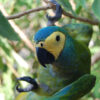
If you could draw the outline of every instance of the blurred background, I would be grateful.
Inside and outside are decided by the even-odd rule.
[[[17,83],[16,78],[16,77],[27,76],[31,76],[34,78],[38,77],[37,76],[36,72],[39,65],[39,64],[36,58],[35,57],[34,48],[32,43],[32,39],[37,30],[47,25],[47,20],[45,16],[47,13],[47,12],[51,14],[49,15],[52,15],[52,11],[50,10],[46,10],[48,11],[42,11],[29,14],[22,17],[11,20],[9,20],[9,21],[13,28],[17,33],[12,35],[8,32],[7,32],[4,37],[1,32],[0,35],[0,100],[14,100],[18,93],[17,92],[15,89],[16,83]],[[91,73],[95,75],[97,78],[95,87],[93,88],[91,92],[81,99],[84,100],[100,100],[100,60],[99,62],[100,56],[100,26],[98,25],[93,25],[93,34],[89,47],[91,51],[92,56],[92,60]],[[95,19],[96,21],[100,20],[100,16],[98,18],[98,14],[100,15],[100,0],[73,0],[69,0],[71,5],[68,12],[72,13],[73,15],[73,12],[77,15],[80,16],[87,18],[91,20]],[[34,8],[35,8],[47,5],[47,4],[42,1],[44,0],[0,0],[0,12],[2,12],[4,16],[8,16],[21,12]],[[59,26],[61,26],[70,23],[81,23],[83,22],[73,19],[72,19],[66,16],[64,16],[55,24]],[[0,17],[0,24],[3,25],[4,25],[4,23],[2,19]],[[1,30],[5,31],[7,28],[8,27],[3,27]],[[96,56],[99,56],[98,59],[94,60]],[[70,10],[71,6],[73,10],[74,11],[70,11]],[[94,1],[95,1],[97,2],[95,3]],[[99,7],[98,5],[99,3]],[[17,42],[16,40],[17,38]]]

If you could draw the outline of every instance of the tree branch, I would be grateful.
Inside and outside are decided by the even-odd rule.
[[[41,11],[44,10],[42,11],[49,9],[51,9],[53,7],[49,5],[47,6],[40,7],[33,9],[32,9],[22,12],[9,16],[5,17],[9,20],[19,18],[28,14],[35,12]]]
[[[14,15],[9,16],[5,17],[9,20],[19,18],[28,14],[32,13],[46,10],[50,9],[54,9],[55,7],[55,5],[50,4],[46,6],[45,6],[32,9],[22,12],[19,13]],[[63,9],[63,14],[68,17],[72,19],[74,19],[84,22],[94,25],[99,25],[100,23],[100,22],[96,20],[92,20],[85,18],[77,16],[73,16],[73,15],[67,12],[66,13]]]
[[[91,20],[87,18],[77,16],[73,16],[73,15],[67,12],[63,11],[63,14],[66,16],[70,17],[70,18],[78,20],[84,22],[94,25],[99,25],[100,23],[99,21],[95,20]]]

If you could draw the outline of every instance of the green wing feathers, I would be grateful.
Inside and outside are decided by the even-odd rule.
[[[88,46],[92,36],[93,30],[91,25],[84,24],[80,24],[74,23],[76,24],[68,24],[63,26],[62,28],[64,28],[67,32],[68,30],[68,32],[72,37],[78,41],[82,42],[86,44]]]
[[[92,89],[95,84],[96,77],[92,75],[88,74],[85,74],[85,75],[81,77],[77,80],[71,84],[62,89],[53,96],[51,97],[53,98],[45,99],[46,100],[77,100],[86,94]],[[53,99],[54,98],[56,99]],[[60,99],[57,99],[58,98]]]

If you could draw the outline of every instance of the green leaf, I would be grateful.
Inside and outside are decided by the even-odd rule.
[[[79,6],[83,6],[81,7],[86,8],[86,0],[74,0],[74,1],[76,4],[76,8]]]
[[[1,36],[0,37],[0,52],[1,56],[5,57],[10,63],[13,63],[14,61],[12,58],[11,51],[12,49],[7,40]]]
[[[82,5],[82,7],[86,8],[86,0],[79,0],[81,5]]]
[[[0,55],[0,73],[3,69],[4,65],[2,61],[2,57]]]
[[[12,72],[9,68],[9,70],[7,70],[7,72],[3,74],[3,78],[2,76],[3,80],[3,84],[2,87],[3,85],[2,90],[5,94],[9,93],[10,94],[5,96],[5,100],[14,100],[14,92],[11,91],[16,87],[14,87],[14,83],[15,83],[12,79]],[[2,99],[1,98],[1,100],[2,100]]]
[[[10,40],[20,40],[19,36],[17,34],[11,26],[6,18],[5,18],[1,12],[0,13],[0,35]]]
[[[76,14],[72,8],[71,4],[70,4],[69,0],[57,0],[58,3],[63,7],[66,12],[70,11],[75,17],[76,15]]]
[[[76,9],[75,11],[78,15],[80,13],[82,8],[86,8],[86,0],[74,0],[76,4]]]
[[[92,7],[92,9],[96,17],[100,20],[100,0],[94,0]]]
[[[99,65],[100,67],[100,62],[99,61],[93,66],[91,67],[93,67],[92,71],[92,75],[93,73],[96,77],[96,82],[95,86],[93,90],[94,97],[96,98],[100,98],[100,69]]]
[[[17,62],[18,66],[22,66],[23,67],[28,68],[28,64],[27,63],[19,54],[15,52],[8,42],[9,41],[5,38],[1,36],[0,37],[0,52],[1,56],[3,56],[9,63],[13,65],[15,61]],[[20,62],[21,62],[21,63],[20,64]]]

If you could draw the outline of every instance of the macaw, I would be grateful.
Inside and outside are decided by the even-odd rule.
[[[29,77],[22,77],[17,79],[20,80],[25,81],[31,84],[26,88],[25,89],[19,88],[19,86],[18,85],[16,89],[20,92],[25,92],[32,91],[37,94],[42,98],[38,100],[76,100],[88,93],[93,87],[95,84],[95,80],[96,80],[95,76],[91,75],[90,71],[91,67],[91,55],[90,51],[88,47],[92,34],[93,31],[91,26],[84,24],[68,24],[61,27],[55,26],[48,26],[41,29],[36,33],[33,39],[34,41],[34,45],[36,48],[36,55],[38,60],[41,65],[38,69],[37,74],[37,78],[36,80]],[[48,17],[49,20],[53,19],[53,23],[55,18]]]
[[[23,77],[18,79],[20,80],[24,80],[34,85],[32,85],[24,91],[30,91],[28,90],[31,89],[36,93],[39,95],[44,96],[51,96],[55,94],[56,92],[56,95],[60,93],[57,91],[61,91],[62,88],[66,87],[65,90],[66,91],[65,94],[64,98],[67,98],[66,95],[69,94],[71,95],[67,95],[71,98],[74,98],[74,100],[77,100],[80,97],[84,95],[91,90],[95,83],[95,76],[91,75],[90,76],[91,60],[91,55],[87,45],[89,40],[92,35],[92,29],[90,26],[83,24],[69,24],[67,25],[62,27],[54,26],[49,26],[41,29],[35,34],[34,38],[34,42],[36,49],[37,58],[41,65],[45,67],[39,67],[37,74],[38,74],[37,79],[37,81],[32,79],[28,77]],[[83,34],[86,32],[89,34],[90,34],[88,38],[89,39],[84,40],[86,37],[84,34],[82,40],[76,36],[72,35],[72,34],[80,32],[80,30],[77,30],[73,28],[74,27],[82,27]],[[19,92],[24,92],[19,87]],[[69,92],[71,88],[72,90],[73,93]],[[78,94],[77,95],[73,94],[74,93]],[[73,99],[67,99],[69,100],[73,100]],[[79,34],[80,37],[82,34]],[[65,99],[60,99],[63,100],[67,100]],[[73,26],[73,27],[69,27],[69,26]],[[85,30],[86,27],[87,30]],[[75,87],[76,89],[76,90],[74,89]]]

